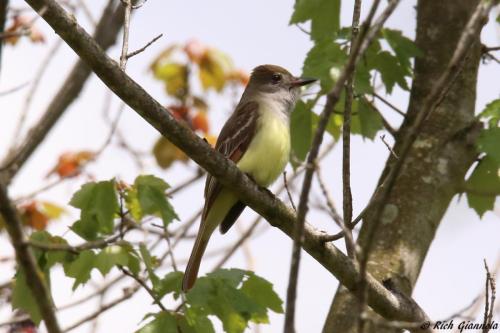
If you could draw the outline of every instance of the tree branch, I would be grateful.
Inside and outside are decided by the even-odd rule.
[[[357,63],[399,2],[399,0],[391,0],[386,8],[370,29],[370,25],[378,7],[379,1],[374,2],[358,36],[352,46],[349,58],[340,75],[333,89],[327,96],[326,104],[323,111],[320,116],[318,124],[308,156],[307,161],[307,168],[304,178],[298,207],[297,218],[298,222],[295,227],[294,238],[294,243],[292,251],[292,261],[290,270],[289,281],[287,292],[287,299],[285,326],[285,331],[293,332],[294,311],[294,304],[296,296],[296,287],[300,262],[300,253],[306,216],[308,208],[308,198],[312,182],[314,167],[329,119],[334,110],[334,108],[340,97],[341,92],[349,76],[354,70]]]
[[[343,224],[341,227],[345,234],[346,246],[347,255],[354,260],[356,259],[355,249],[351,230],[345,226],[352,220],[352,213],[353,209],[350,179],[350,147],[351,125],[351,119],[353,95],[353,84],[355,73],[355,66],[348,76],[345,89],[346,94],[345,100],[342,133],[343,146],[342,167],[343,201]],[[353,44],[355,43],[359,30],[359,23],[361,11],[361,0],[355,0],[351,30],[350,55],[353,51]]]
[[[17,259],[25,274],[27,284],[34,296],[34,298],[49,333],[60,333],[61,331],[55,315],[53,302],[48,287],[45,282],[45,278],[42,271],[38,267],[33,254],[24,241],[24,235],[18,215],[9,198],[4,184],[0,181],[0,212],[4,219],[6,228],[15,250]]]
[[[406,132],[406,136],[403,140],[401,148],[398,152],[399,158],[395,160],[391,169],[380,188],[374,201],[378,203],[382,203],[386,202],[400,172],[407,156],[421,129],[424,122],[442,100],[444,96],[460,69],[473,37],[478,33],[483,25],[487,21],[488,13],[497,1],[484,1],[480,2],[461,35],[453,55],[446,69],[435,84],[430,93],[425,100],[413,123]],[[367,241],[363,250],[363,254],[360,262],[360,266],[362,277],[366,274],[368,260],[371,248],[373,245],[374,234],[380,224],[384,205],[382,204],[376,204],[373,213],[373,221],[366,225]],[[359,288],[364,289],[363,283]]]
[[[87,64],[110,89],[150,124],[224,185],[236,191],[239,195],[241,200],[269,221],[273,225],[292,237],[297,220],[293,212],[281,201],[266,191],[261,191],[256,184],[238,169],[236,165],[214,150],[188,128],[178,123],[164,107],[150,96],[147,92],[120,69],[116,62],[109,58],[92,38],[53,0],[25,0],[28,4],[38,11],[46,5],[47,10],[42,16],[48,23]],[[352,291],[356,291],[356,282],[360,273],[345,255],[332,244],[324,244],[321,240],[323,234],[308,224],[304,225],[304,249],[329,271],[338,278],[340,282]],[[368,276],[369,293],[368,304],[380,314],[393,319],[408,321],[419,321],[427,318],[423,312],[418,312],[372,277]]]
[[[130,29],[130,21],[132,6],[132,0],[122,0],[123,3],[125,7],[124,20],[124,29],[123,34],[122,47],[120,59],[120,68],[124,71],[125,71],[128,58],[127,56],[128,52],[129,31]]]
[[[6,19],[7,21],[7,14],[9,2],[9,0],[0,0],[0,35],[4,34]],[[2,59],[3,39],[0,39],[0,75],[1,73]]]
[[[47,135],[64,112],[69,106],[78,96],[91,73],[91,69],[81,59],[75,65],[57,93],[47,108],[43,116],[33,128],[27,134],[17,150],[8,155],[0,165],[0,179],[7,185],[26,162],[32,154],[44,140]],[[123,9],[121,5],[116,6],[115,0],[109,0],[108,4],[104,11],[95,31],[94,37],[96,42],[105,50],[114,44],[117,35],[120,30],[123,23]]]

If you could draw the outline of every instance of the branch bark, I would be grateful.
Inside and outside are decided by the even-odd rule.
[[[479,33],[492,3],[484,3],[475,11],[479,1],[451,1],[446,4],[425,0],[420,0],[417,7],[417,46],[426,52],[426,56],[416,59],[415,74],[408,113],[397,137],[395,152],[400,158],[390,156],[379,182],[382,186],[376,200],[365,217],[358,241],[363,250],[363,255],[368,271],[380,280],[390,280],[405,294],[410,295],[437,227],[452,198],[457,192],[457,185],[462,183],[466,172],[477,155],[473,145],[477,127],[474,117],[475,90],[480,54]],[[323,332],[331,332],[332,328],[345,332],[355,332],[355,315],[351,310],[358,302],[340,287],[332,304]],[[372,327],[372,332],[395,332],[394,328]],[[467,52],[467,62],[461,62],[465,57]]]
[[[191,158],[215,177],[225,186],[232,188],[240,195],[241,200],[265,218],[292,238],[296,217],[292,210],[278,199],[266,191],[262,191],[230,161],[214,150],[188,128],[178,123],[164,107],[150,96],[147,92],[120,69],[117,63],[108,57],[91,37],[53,0],[25,0],[28,4],[38,11],[45,7],[46,9],[42,16],[47,22],[65,41],[92,69],[111,90],[163,135],[182,150]],[[359,272],[345,255],[332,244],[324,244],[322,240],[323,234],[306,223],[304,231],[304,249],[351,290],[355,291]],[[372,277],[368,275],[368,304],[383,316],[390,316],[395,319],[414,322],[424,320],[426,316],[396,294],[385,287]]]
[[[7,16],[7,15],[9,0],[0,0],[0,35],[4,33]],[[0,73],[1,75],[2,60],[3,40],[4,39],[0,39]]]
[[[48,287],[45,283],[46,279],[43,274],[43,272],[39,269],[34,256],[31,250],[26,243],[21,224],[16,211],[9,198],[4,184],[0,182],[0,213],[4,218],[6,229],[10,237],[15,250],[18,263],[25,273],[27,283],[30,288],[49,333],[60,333],[61,331],[55,315],[53,302]]]

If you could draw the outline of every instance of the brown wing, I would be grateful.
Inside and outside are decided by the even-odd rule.
[[[238,105],[235,111],[227,121],[223,127],[218,138],[215,149],[231,160],[236,163],[240,160],[244,153],[247,149],[255,132],[257,124],[258,111],[257,110],[258,106],[257,102],[247,102]],[[215,178],[208,174],[205,186],[205,204],[202,216],[203,221],[205,219],[215,199],[218,195],[222,187],[220,183]],[[232,222],[224,220],[224,228],[221,224],[221,231],[227,231],[244,209],[244,205],[239,204],[239,213],[233,211],[233,218]]]

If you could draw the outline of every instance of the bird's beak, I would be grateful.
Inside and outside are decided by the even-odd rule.
[[[291,81],[290,85],[293,89],[293,87],[298,87],[306,85],[314,82],[318,80],[317,79],[311,78],[295,78]]]

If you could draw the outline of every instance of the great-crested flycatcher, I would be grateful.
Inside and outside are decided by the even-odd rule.
[[[217,140],[215,149],[234,162],[241,171],[249,175],[259,186],[266,187],[273,183],[283,171],[289,160],[290,148],[290,131],[289,127],[290,115],[300,94],[300,87],[316,80],[293,77],[285,68],[273,65],[262,65],[255,68],[251,75],[250,80],[234,112],[224,125]],[[212,176],[208,174],[205,187],[205,202],[198,234],[186,269],[182,285],[184,291],[189,290],[195,283],[203,254],[207,246],[209,239],[216,227],[220,225],[220,233],[226,233],[244,210],[245,205],[232,190],[224,187]]]

